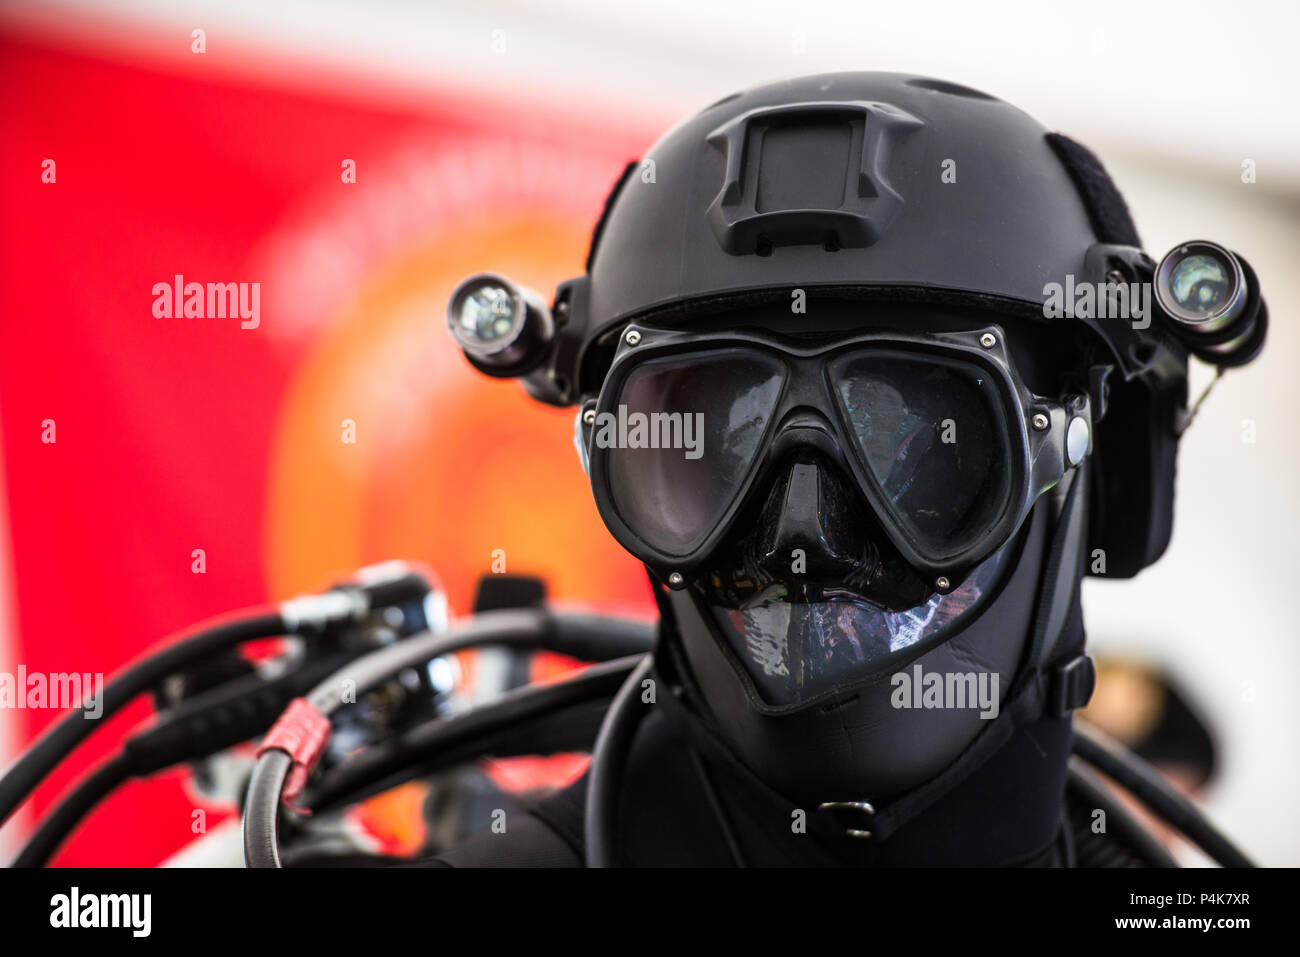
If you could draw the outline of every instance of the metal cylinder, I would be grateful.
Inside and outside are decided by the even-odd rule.
[[[483,273],[469,277],[457,286],[448,302],[447,317],[448,328],[472,364],[490,375],[509,377],[522,375],[543,362],[554,335],[555,325],[549,309],[539,295],[497,274]]]

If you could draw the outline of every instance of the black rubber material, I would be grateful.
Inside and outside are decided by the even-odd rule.
[[[624,769],[637,728],[649,710],[641,705],[642,682],[651,672],[654,663],[648,655],[627,678],[617,693],[601,728],[592,754],[584,826],[587,866],[597,868],[616,867],[616,813]]]
[[[126,755],[120,754],[102,763],[71,790],[45,819],[11,866],[17,868],[45,866],[77,824],[105,797],[132,777],[132,766]]]
[[[1137,756],[1120,748],[1095,728],[1076,720],[1075,727],[1074,752],[1127,790],[1224,867],[1255,867],[1253,863],[1208,821],[1206,817],[1185,797],[1174,789],[1158,771]]]
[[[1106,833],[1125,843],[1147,866],[1155,868],[1178,868],[1178,864],[1166,848],[1108,793],[1104,784],[1095,772],[1075,755],[1070,760],[1068,767],[1068,785],[1090,808],[1104,810]]]
[[[281,792],[292,765],[292,759],[288,753],[280,750],[270,750],[263,754],[255,766],[249,784],[243,822],[243,842],[246,867],[277,868],[281,866],[278,851],[278,830]]]
[[[368,749],[329,772],[312,792],[306,806],[318,810],[339,804],[378,781],[385,781],[391,786],[399,781],[393,777],[405,768],[415,774],[427,759],[519,723],[536,721],[572,705],[607,698],[615,692],[641,660],[641,655],[595,665],[564,681],[552,684],[528,686],[510,692],[499,699],[465,713],[448,718],[436,718],[378,746]]]
[[[278,612],[241,618],[206,627],[190,637],[143,658],[112,678],[102,690],[102,713],[98,719],[87,719],[84,707],[69,712],[22,755],[0,782],[0,823],[7,819],[54,767],[63,760],[107,718],[118,712],[140,694],[150,691],[164,679],[214,654],[247,641],[279,635],[285,633],[285,624]]]
[[[566,626],[570,616],[553,614],[544,609],[515,609],[484,613],[449,631],[418,636],[371,653],[351,663],[321,683],[305,697],[328,718],[346,704],[345,695],[353,701],[406,668],[423,666],[431,659],[474,646],[499,645],[523,648],[544,648],[569,654],[576,645],[590,651],[591,632],[579,629],[580,640],[572,640],[573,632]],[[283,784],[288,772],[288,764],[277,777],[268,777],[274,765],[269,759],[277,755],[289,759],[284,751],[272,750],[263,754],[255,768],[254,779],[260,786],[255,792],[251,786],[243,823],[247,866],[279,866],[274,829]],[[624,623],[630,632],[649,642],[650,625]]]

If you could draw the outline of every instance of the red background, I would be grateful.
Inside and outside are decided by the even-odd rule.
[[[359,564],[396,557],[428,561],[446,581],[455,611],[465,612],[495,549],[505,550],[510,570],[542,573],[558,598],[646,605],[642,573],[600,526],[571,445],[572,412],[530,404],[515,384],[490,382],[467,369],[443,329],[442,305],[454,281],[477,269],[496,268],[544,291],[581,271],[587,238],[611,181],[648,143],[651,126],[549,107],[511,105],[451,88],[441,95],[372,88],[289,66],[276,78],[236,52],[190,55],[188,36],[161,38],[170,53],[151,58],[11,31],[0,38],[0,84],[7,102],[0,118],[0,290],[0,420],[11,539],[17,657],[0,670],[113,672],[147,646],[207,616],[323,585]],[[56,859],[63,864],[153,865],[189,840],[192,803],[177,773],[129,785],[104,804]],[[196,282],[262,282],[260,328],[242,331],[237,320],[154,318],[152,286],[178,273]],[[36,816],[149,710],[142,704],[110,722],[40,789],[29,810]],[[27,742],[58,714],[26,709],[0,715]],[[356,421],[357,445],[340,442],[341,419]],[[195,547],[206,550],[206,574],[190,571]],[[340,181],[344,158],[356,161],[357,183]],[[40,441],[46,418],[56,420],[56,444]],[[56,162],[56,182],[40,180],[46,158]]]

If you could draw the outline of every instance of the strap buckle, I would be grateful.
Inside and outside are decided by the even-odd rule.
[[[1058,718],[1064,717],[1087,704],[1096,686],[1096,667],[1091,657],[1083,654],[1049,672],[1045,715]]]
[[[867,824],[876,813],[874,806],[868,801],[834,801],[821,803],[816,810],[823,812],[830,812],[845,830],[845,836],[862,839],[868,839],[872,837],[872,832],[864,828],[845,823],[847,819],[855,815],[866,818]],[[858,821],[853,824],[859,824],[864,822]]]

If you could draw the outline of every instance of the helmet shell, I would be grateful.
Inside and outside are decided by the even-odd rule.
[[[1085,254],[1098,240],[1080,193],[1046,139],[1047,130],[1022,111],[991,96],[952,83],[903,74],[851,72],[809,76],[766,85],[723,99],[668,131],[626,177],[601,222],[589,265],[588,334],[593,336],[634,316],[681,303],[750,292],[828,286],[913,288],[1002,298],[1042,309],[1045,284],[1086,277]]]

